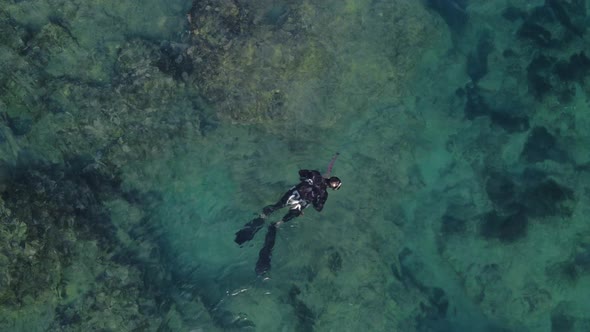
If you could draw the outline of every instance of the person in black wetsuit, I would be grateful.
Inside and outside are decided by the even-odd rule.
[[[337,177],[328,177],[334,162],[338,154],[331,161],[326,177],[322,176],[318,170],[299,170],[300,183],[287,191],[277,203],[264,207],[262,212],[259,217],[249,222],[239,231],[236,234],[235,242],[240,245],[252,239],[257,232],[263,227],[266,217],[277,210],[285,207],[289,207],[289,211],[279,221],[271,223],[266,234],[264,246],[259,253],[259,258],[256,265],[256,273],[261,276],[270,270],[270,263],[272,251],[274,245],[277,229],[282,223],[287,222],[303,214],[303,210],[309,206],[312,205],[318,212],[322,210],[327,199],[328,195],[327,189],[339,190],[341,186],[341,180]]]

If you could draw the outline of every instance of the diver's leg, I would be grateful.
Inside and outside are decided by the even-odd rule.
[[[266,234],[263,248],[259,251],[259,258],[256,264],[255,271],[257,275],[262,275],[269,271],[271,266],[270,262],[271,260],[272,252],[275,242],[277,228],[274,222],[268,228],[267,234]]]
[[[281,220],[276,223],[276,225],[277,227],[281,225],[281,224],[289,221],[303,214],[302,210],[298,209],[291,209]]]
[[[245,224],[242,229],[235,233],[236,236],[234,241],[241,246],[245,242],[251,240],[258,231],[263,227],[264,223],[264,218],[258,217]]]
[[[291,209],[282,219],[281,221],[283,222],[287,222],[303,214],[302,210],[298,209]]]
[[[270,214],[277,210],[282,208],[286,206],[286,204],[295,191],[294,187],[283,195],[279,201],[275,204],[267,206],[264,208],[262,213],[259,217],[254,219],[246,224],[244,226],[241,230],[235,233],[236,237],[234,241],[240,245],[247,241],[251,240],[257,232],[261,229],[264,224],[264,219]]]
[[[269,205],[263,208],[263,214],[265,217],[269,215],[275,211],[282,208],[286,206],[286,204],[291,196],[293,195],[294,189],[291,189],[282,196],[280,200],[276,203],[271,205]]]
[[[256,264],[255,270],[257,275],[262,275],[268,272],[271,268],[271,264],[272,251],[274,247],[277,229],[283,222],[287,222],[298,216],[302,215],[302,211],[297,209],[292,209],[279,221],[271,224],[268,228],[263,248],[259,251],[259,258]]]

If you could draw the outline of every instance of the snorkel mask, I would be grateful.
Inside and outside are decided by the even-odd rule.
[[[334,190],[338,190],[340,189],[342,184],[341,180],[337,177],[332,177],[328,179],[328,186]]]

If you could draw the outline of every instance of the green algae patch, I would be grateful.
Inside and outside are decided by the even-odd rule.
[[[360,96],[385,94],[390,98],[398,98],[404,90],[405,82],[411,80],[420,47],[439,35],[430,26],[422,24],[429,16],[419,4],[407,3],[393,5],[384,3],[370,5],[358,2],[329,2],[319,5],[309,2],[297,4],[284,3],[267,6],[260,4],[246,4],[230,1],[220,4],[207,2],[194,2],[189,18],[191,26],[191,46],[187,51],[195,64],[199,79],[196,83],[211,102],[215,103],[221,117],[235,123],[264,123],[281,130],[286,122],[302,122],[321,128],[328,128],[347,114],[367,106]],[[364,31],[358,29],[359,24],[367,27]]]
[[[74,157],[60,165],[20,154],[18,165],[11,170],[12,177],[7,181],[0,194],[0,231],[1,249],[0,262],[2,269],[0,276],[3,318],[0,322],[1,330],[38,330],[39,325],[50,331],[72,331],[102,329],[147,330],[154,331],[167,325],[164,317],[171,314],[167,309],[159,310],[155,298],[157,293],[166,288],[173,294],[173,285],[165,286],[170,277],[163,269],[154,240],[148,237],[141,202],[147,202],[147,197],[134,197],[138,193],[121,191],[117,174],[107,167],[94,167],[91,159]],[[133,233],[147,233],[139,237],[129,237]],[[121,209],[129,212],[123,216]],[[183,323],[177,320],[175,327]],[[114,210],[111,218],[110,209]]]

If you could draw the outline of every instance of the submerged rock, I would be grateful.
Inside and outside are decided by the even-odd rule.
[[[30,132],[33,126],[33,120],[26,116],[7,116],[8,124],[9,127],[12,131],[15,136],[23,136]]]
[[[126,220],[125,227],[133,227],[138,237],[131,237],[130,231],[113,222],[107,202],[115,201],[126,202],[118,174],[107,163],[97,164],[93,158],[84,156],[71,156],[63,163],[48,162],[30,152],[19,154],[18,162],[10,168],[0,195],[0,264],[2,268],[0,275],[0,296],[4,312],[42,311],[47,320],[46,328],[53,331],[128,330],[150,330],[165,329],[168,322],[163,319],[174,309],[168,304],[173,302],[174,286],[156,243],[150,240],[149,226],[144,225],[147,220]],[[15,320],[0,320],[0,330],[11,330]],[[127,202],[127,210],[135,203]]]
[[[555,48],[572,42],[575,37],[583,37],[586,26],[586,6],[584,1],[569,1],[547,0],[544,4],[534,7],[524,18],[524,20],[517,33],[519,37],[530,41],[543,48]],[[511,18],[519,15],[512,14]]]
[[[583,84],[585,78],[590,72],[590,59],[583,51],[579,53],[575,53],[570,56],[569,61],[563,60],[556,63],[554,69],[556,76],[565,81],[576,81]]]
[[[486,75],[488,71],[488,56],[494,50],[493,37],[489,31],[484,31],[479,34],[478,42],[475,50],[468,55],[467,62],[467,73],[473,82],[476,82]]]
[[[586,1],[575,0],[573,1],[546,0],[545,5],[551,9],[557,19],[563,27],[580,37],[583,37],[587,23],[586,14]]]
[[[513,242],[525,236],[527,232],[528,223],[528,219],[525,208],[526,207],[516,204],[512,206],[513,211],[506,214],[500,214],[494,210],[485,216],[480,229],[480,234],[486,238],[494,238],[504,242]]]
[[[528,117],[523,110],[525,108],[513,102],[498,105],[496,100],[493,107],[488,102],[477,85],[469,82],[464,89],[457,90],[457,96],[461,97],[465,97],[464,113],[467,120],[473,120],[478,117],[485,116],[489,116],[492,124],[500,127],[509,133],[517,133],[529,130],[529,121]],[[495,98],[488,98],[493,100]]]
[[[541,25],[531,22],[524,22],[517,32],[518,36],[522,38],[531,40],[539,46],[544,47],[551,47],[556,46],[557,42],[553,37],[552,33]]]
[[[521,155],[525,161],[534,163],[537,162],[541,162],[547,160],[551,160],[562,163],[566,163],[569,159],[566,152],[560,148],[556,138],[551,134],[548,131],[545,127],[534,127],[525,144]]]
[[[464,108],[464,112],[465,116],[468,120],[472,120],[476,118],[476,117],[488,115],[491,113],[491,109],[488,104],[484,99],[480,92],[480,89],[475,84],[469,83],[465,86],[465,92],[466,100]]]
[[[540,100],[553,89],[553,84],[551,81],[551,72],[556,59],[553,57],[546,56],[541,54],[533,58],[527,67],[527,75],[529,86],[536,98]]]
[[[163,42],[160,48],[160,57],[156,64],[160,70],[172,76],[178,80],[185,78],[186,80],[193,70],[193,63],[191,57],[185,53],[189,45],[167,42]]]
[[[542,100],[546,95],[553,94],[562,102],[566,103],[571,101],[575,95],[575,83],[584,86],[586,83],[586,79],[590,73],[590,59],[582,52],[571,54],[566,60],[541,54],[534,57],[527,67],[527,77],[530,89],[538,100]]]
[[[502,17],[509,21],[513,22],[520,19],[524,19],[526,17],[526,13],[525,11],[513,6],[509,6],[502,11]]]
[[[301,291],[297,286],[293,285],[290,290],[288,295],[289,297],[289,302],[293,308],[293,309],[298,320],[297,326],[297,330],[304,331],[313,331],[317,315],[299,298]]]
[[[461,32],[466,25],[469,17],[466,10],[467,4],[467,0],[427,0],[426,2],[428,7],[432,9],[438,13],[453,32]]]
[[[567,203],[574,198],[574,194],[573,190],[558,183],[552,179],[546,179],[539,183],[530,186],[524,191],[522,199],[527,208],[528,214],[535,217],[543,217],[561,215],[570,216],[573,211],[572,205]]]
[[[515,133],[527,131],[530,127],[528,117],[524,115],[512,114],[506,110],[494,110],[490,115],[491,121],[505,130],[509,133]]]
[[[485,187],[486,192],[489,198],[497,207],[502,208],[508,207],[511,203],[512,204],[517,197],[518,189],[512,178],[506,174],[497,172],[493,172],[493,173],[489,175],[488,179],[486,180]]]
[[[442,217],[441,226],[441,232],[447,236],[453,234],[458,234],[463,233],[466,229],[466,220],[450,215],[446,214]]]

